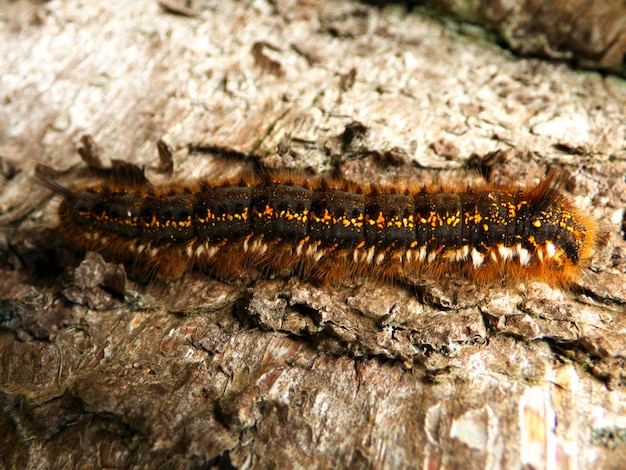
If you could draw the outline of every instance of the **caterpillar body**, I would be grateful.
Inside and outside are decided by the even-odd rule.
[[[439,278],[457,273],[480,282],[534,278],[542,279],[554,285],[567,286],[588,264],[596,245],[595,223],[574,207],[560,190],[565,178],[552,171],[538,186],[523,189],[486,186],[461,190],[457,188],[420,188],[416,186],[359,188],[354,184],[321,178],[309,179],[302,176],[255,176],[217,185],[204,181],[181,185],[154,186],[135,168],[127,176],[97,185],[72,190],[56,187],[64,196],[58,210],[61,236],[78,248],[100,252],[107,259],[128,264],[137,274],[171,280],[191,269],[198,269],[224,279],[236,277],[247,269],[255,269],[263,275],[299,275],[307,279],[325,282],[372,278],[399,279],[432,277]]]

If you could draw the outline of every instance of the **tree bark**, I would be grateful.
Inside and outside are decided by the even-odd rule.
[[[107,2],[1,3],[0,202],[0,442],[2,467],[202,467],[511,468],[620,467],[626,453],[626,430],[623,385],[626,336],[626,243],[622,237],[626,199],[626,89],[621,81],[534,59],[521,59],[476,38],[461,35],[428,18],[395,5],[380,8],[350,1],[149,3],[112,0]],[[588,273],[567,291],[538,282],[502,287],[455,281],[410,286],[371,282],[353,286],[317,286],[297,278],[225,283],[193,272],[172,283],[144,282],[94,252],[76,256],[54,236],[56,199],[33,178],[36,162],[66,171],[68,184],[80,176],[81,162],[75,148],[83,134],[91,134],[107,159],[120,159],[145,167],[151,181],[170,179],[159,172],[155,144],[161,136],[174,149],[174,180],[225,177],[241,172],[253,158],[262,167],[334,172],[358,185],[392,183],[401,177],[420,182],[482,180],[475,168],[502,184],[537,182],[547,167],[561,168],[572,176],[566,190],[573,201],[600,222],[603,239]]]

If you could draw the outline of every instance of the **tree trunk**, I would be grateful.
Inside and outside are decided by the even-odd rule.
[[[0,135],[0,280],[0,467],[192,467],[519,468],[618,468],[626,455],[625,397],[622,390],[626,349],[626,246],[622,233],[626,200],[626,89],[621,81],[534,59],[519,59],[474,35],[460,35],[420,13],[395,4],[382,8],[348,1],[270,2],[209,1],[185,4],[109,0],[105,2],[2,3]],[[569,289],[553,288],[539,280],[503,286],[463,280],[321,286],[296,277],[223,282],[194,271],[173,282],[146,282],[94,253],[76,254],[54,235],[58,199],[32,177],[37,162],[65,171],[60,183],[69,187],[83,177],[76,147],[85,133],[101,146],[104,160],[119,159],[144,167],[151,182],[225,178],[248,171],[252,161],[263,169],[326,170],[361,187],[407,179],[420,184],[481,182],[480,172],[496,184],[536,184],[549,166],[572,176],[564,190],[574,204],[599,221],[602,239],[589,270]],[[155,144],[161,136],[173,148],[175,169],[172,177],[160,173]]]

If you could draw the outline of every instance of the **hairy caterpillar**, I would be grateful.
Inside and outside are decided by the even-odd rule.
[[[595,224],[573,207],[560,190],[564,178],[553,171],[537,186],[524,189],[486,186],[461,190],[457,188],[383,187],[360,188],[353,184],[324,178],[308,179],[302,176],[252,176],[218,185],[203,181],[182,185],[153,186],[138,167],[116,161],[106,183],[70,190],[49,182],[45,183],[64,196],[58,210],[61,236],[79,249],[98,251],[108,259],[125,263],[142,275],[167,279],[177,278],[190,269],[200,269],[221,278],[237,277],[245,269],[255,268],[263,274],[293,275],[324,282],[340,279],[436,277],[457,273],[482,282],[504,279],[540,278],[554,285],[567,286],[589,262],[597,241]]]

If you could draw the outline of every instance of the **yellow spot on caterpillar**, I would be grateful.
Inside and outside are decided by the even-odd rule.
[[[516,217],[516,211],[515,207],[512,203],[508,203],[507,205],[508,211],[508,217],[511,218],[511,219]]]
[[[455,227],[461,222],[460,217],[460,211],[455,212],[457,213],[452,214],[446,213],[446,221],[447,225],[451,225]]]
[[[214,218],[214,215],[210,209],[207,209],[207,214],[206,218],[209,220]]]
[[[324,215],[320,218],[315,213],[312,217],[312,221],[313,220],[316,222],[323,223],[327,225],[329,225],[329,224],[332,219],[332,218],[328,210],[329,209],[324,209]]]
[[[433,211],[431,211],[429,217],[426,222],[430,224],[433,228],[437,226],[443,226],[443,220],[439,214]]]
[[[475,224],[479,224],[483,219],[481,215],[478,211],[478,210],[477,206],[475,209],[475,213],[473,214],[469,213],[465,213],[466,224],[469,224],[471,221]]]
[[[536,228],[540,228],[542,225],[542,224],[540,220],[537,220],[533,222],[533,226],[538,227]]]

